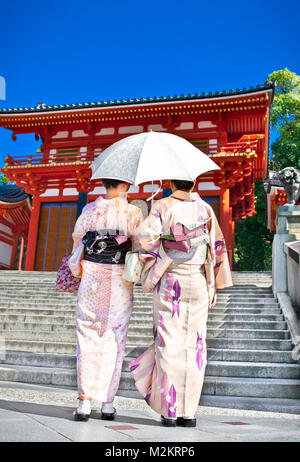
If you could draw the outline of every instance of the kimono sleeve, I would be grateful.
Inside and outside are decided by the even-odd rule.
[[[222,289],[233,285],[230,266],[227,251],[226,243],[222,232],[217,219],[211,207],[208,214],[212,217],[210,229],[210,238],[211,254],[214,271],[215,289]]]
[[[76,249],[77,249],[81,242],[83,237],[89,229],[89,219],[88,221],[89,214],[88,209],[87,211],[83,211],[83,212],[78,218],[75,224],[74,230],[72,234],[73,242],[73,246],[72,253],[74,253]]]
[[[134,251],[138,250],[139,246],[140,246],[139,241],[139,230],[141,225],[143,221],[143,215],[141,210],[139,207],[135,207],[136,209],[130,221],[130,236],[132,240],[132,250]]]
[[[164,250],[161,238],[163,229],[162,222],[162,211],[160,202],[158,200],[152,208],[148,217],[142,224],[140,230],[140,241],[142,249],[140,255],[140,259],[144,265],[141,277],[142,287],[143,292],[147,293],[154,289],[154,288],[171,263],[172,261],[167,255]]]
[[[161,244],[161,237],[163,229],[162,227],[162,223],[161,206],[160,201],[156,201],[152,207],[149,215],[144,222],[140,226],[139,238],[142,249],[147,253],[151,254],[152,252],[155,259],[155,250],[159,249]]]

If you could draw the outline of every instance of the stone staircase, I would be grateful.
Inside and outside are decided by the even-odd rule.
[[[219,292],[216,306],[209,312],[207,337],[208,363],[200,404],[206,406],[261,410],[300,414],[300,363],[292,360],[292,345],[289,332],[278,302],[273,298],[270,273],[233,272],[234,286]],[[6,352],[2,360],[0,350],[0,381],[50,385],[63,388],[76,388],[76,343],[75,320],[76,295],[55,292],[55,273],[0,271],[0,338],[4,339]],[[150,294],[143,294],[141,287],[136,286],[134,309],[128,334],[125,358],[118,395],[130,397],[141,397],[135,388],[127,363],[143,352],[152,342],[152,298]]]

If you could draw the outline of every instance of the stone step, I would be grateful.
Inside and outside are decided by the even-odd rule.
[[[209,312],[209,313],[221,315],[224,314],[235,314],[233,315],[242,314],[250,315],[253,314],[258,314],[269,315],[267,314],[273,315],[277,315],[281,314],[281,310],[278,306],[278,308],[271,308],[267,307],[261,308],[251,308],[245,307],[247,308],[239,307],[231,307],[231,306],[220,308],[217,304],[216,306],[212,308]]]
[[[8,275],[11,280],[23,280],[27,279],[32,280],[40,280],[52,282],[56,280],[57,273],[53,271],[54,272],[29,271],[5,270],[1,270],[0,277],[1,280],[6,281]],[[244,280],[248,282],[255,282],[261,280],[269,282],[272,277],[272,272],[256,272],[232,271],[232,277],[233,281]]]
[[[207,356],[209,360],[224,361],[256,362],[289,363],[295,363],[292,357],[292,350],[283,351],[277,350],[241,349],[225,349],[207,348]]]
[[[25,312],[31,311],[34,310],[38,313],[35,314],[42,314],[46,309],[50,315],[50,311],[55,311],[58,313],[64,312],[75,313],[77,309],[75,305],[52,303],[48,303],[38,304],[30,302],[26,303],[24,302],[19,304],[12,302],[6,304],[2,302],[0,304],[0,314],[5,312],[7,313],[16,314],[14,310],[21,310]],[[255,314],[255,313],[268,314],[281,314],[280,306],[273,304],[252,304],[246,305],[222,304],[218,303],[210,312],[215,314],[226,313]],[[152,306],[141,306],[134,304],[134,313],[145,313],[152,314]]]
[[[19,314],[0,314],[0,326],[2,323],[9,322],[20,323],[47,324],[74,325],[76,325],[76,317],[74,312],[69,316],[59,316],[55,315],[51,316],[44,315],[29,315],[23,312]]]
[[[217,338],[245,339],[290,339],[290,334],[288,330],[282,330],[262,329],[260,330],[256,329],[250,330],[252,329],[235,329],[227,328],[223,329],[219,328],[207,328],[207,338]]]
[[[225,321],[242,321],[246,322],[251,321],[283,321],[284,317],[280,309],[262,311],[261,309],[257,310],[246,309],[244,310],[232,309],[228,308],[224,310],[225,309],[218,309],[218,307],[214,307],[214,308],[208,311],[208,320]],[[145,319],[149,320],[149,321],[153,319],[153,314],[152,310],[139,310],[138,307],[135,307],[132,314],[132,319]]]
[[[33,308],[21,307],[2,307],[0,310],[0,314],[4,314],[9,315],[9,314],[18,315],[18,314],[43,316],[75,316],[76,310],[72,308],[45,308],[37,307]],[[252,316],[250,315],[271,316],[282,316],[282,311],[278,308],[233,308],[229,307],[225,308],[220,308],[216,305],[213,309],[209,310],[208,316],[214,316],[243,315]],[[152,307],[137,307],[135,306],[133,310],[133,315],[148,316],[152,316]]]
[[[73,332],[63,334],[63,336],[61,332],[51,332],[39,330],[34,331],[28,330],[29,331],[23,330],[2,330],[1,335],[5,340],[5,341],[9,339],[13,340],[33,340],[38,341],[36,340],[47,342],[58,342],[60,341],[65,342],[69,342],[74,343],[76,340],[76,333],[72,331]]]
[[[29,330],[33,331],[37,330],[46,331],[51,331],[68,332],[76,329],[76,321],[75,317],[68,316],[64,317],[60,316],[41,316],[11,315],[0,315],[0,332],[4,330]],[[286,321],[280,321],[274,322],[270,321],[251,321],[247,322],[241,321],[213,321],[208,318],[208,328],[211,329],[215,328],[220,329],[240,329],[277,330],[286,331]],[[148,329],[148,331],[152,333],[152,318],[146,319],[137,319],[136,321],[133,315],[129,325],[129,329],[138,331]]]
[[[52,303],[47,300],[43,301],[45,302],[39,303],[31,298],[30,301],[28,301],[23,299],[23,300],[17,302],[17,301],[12,300],[7,302],[1,301],[0,302],[0,308],[21,308],[25,309],[30,308],[35,308],[39,309],[40,307],[44,309],[69,309],[74,311],[76,309],[76,305],[73,303],[63,302],[56,300],[55,299]]]
[[[17,339],[13,339],[5,338],[5,346],[7,350],[22,351],[24,352],[37,353],[63,354],[72,355],[76,354],[77,346],[75,342],[56,341],[40,340]]]
[[[206,395],[202,393],[200,400],[200,406],[212,407],[242,410],[248,410],[266,412],[300,415],[300,399],[276,398],[271,398],[265,397],[261,398],[251,397],[224,396]]]
[[[43,307],[45,305],[48,307],[50,305],[58,307],[66,307],[76,309],[77,302],[73,299],[66,299],[62,297],[40,297],[32,295],[26,297],[17,295],[15,296],[1,296],[0,307],[13,306],[25,306],[29,307],[34,306],[39,306]],[[279,307],[279,303],[273,298],[260,298],[262,297],[251,298],[247,297],[241,298],[234,297],[226,299],[225,297],[217,297],[217,306],[221,307],[230,305],[235,306],[241,306],[245,307],[249,306],[258,307],[267,305]],[[142,300],[136,297],[134,299],[134,306],[139,307],[152,307],[152,299],[146,300]]]
[[[292,359],[291,351],[282,351],[236,350],[219,350],[207,348],[207,354],[208,360],[211,364],[216,363],[217,367],[220,363],[236,364],[242,367],[249,361],[252,365],[257,364],[275,363],[275,367],[280,367],[280,362],[285,364],[287,363],[296,365],[300,374],[300,365]],[[7,350],[5,353],[5,359],[1,360],[0,363],[4,364],[17,365],[34,366],[72,368],[76,368],[76,355],[69,354],[41,353],[36,353],[32,352]],[[128,363],[137,357],[145,351],[146,347],[143,347],[138,350],[129,352],[124,358],[124,371],[128,367]]]
[[[35,299],[39,302],[50,301],[57,301],[61,303],[65,302],[77,304],[77,295],[69,295],[48,291],[47,293],[43,293],[37,288],[31,292],[27,293],[20,290],[16,291],[13,293],[7,293],[3,290],[0,289],[2,301],[15,301]],[[217,293],[217,300],[224,303],[231,302],[238,303],[249,302],[253,303],[257,302],[264,303],[270,302],[271,303],[277,302],[272,293],[261,293],[257,291],[247,293],[243,292],[235,293]],[[141,294],[134,293],[134,299],[136,303],[143,304],[147,304],[152,303],[152,295],[147,297],[146,297]]]
[[[62,303],[63,302],[72,303],[76,304],[77,300],[77,295],[76,297],[72,296],[68,296],[61,294],[56,294],[52,292],[44,293],[39,292],[37,288],[37,290],[30,293],[20,292],[22,291],[15,292],[10,294],[3,291],[1,291],[1,300],[5,301],[7,300],[17,302],[21,300],[29,300],[33,298],[40,303],[41,303],[47,300],[52,301],[57,300]]]
[[[62,309],[59,310],[57,309],[31,308],[0,308],[0,314],[5,315],[21,315],[28,316],[26,315],[41,316],[58,316],[56,315],[67,317],[72,317],[74,318],[76,313],[74,309],[68,309],[70,310]]]
[[[300,399],[300,380],[298,379],[263,378],[227,377],[205,376],[202,392],[207,395],[236,396],[253,397],[284,398],[288,397],[296,399]],[[119,390],[134,390],[135,388],[134,382],[130,373],[122,373]]]
[[[73,335],[71,339],[76,336],[76,325],[73,319],[73,323],[69,322],[68,324],[44,322],[45,323],[17,322],[0,322],[0,332],[4,338],[12,332],[18,332],[31,333],[38,333],[45,334],[51,333],[57,334],[57,333],[61,334],[64,338],[69,339],[69,335]],[[153,330],[152,325],[145,324],[147,325],[135,324],[137,325],[129,325],[128,333],[131,331],[141,335],[152,336]]]
[[[38,353],[23,351],[19,351],[7,350],[5,354],[5,360],[0,361],[0,365],[5,366],[5,364],[11,365],[15,365],[37,367],[46,367],[65,368],[76,369],[76,355],[69,354],[62,354]]]
[[[266,294],[270,294],[271,297],[273,293],[271,286],[267,286],[243,285],[233,285],[235,286],[228,287],[221,289],[217,289],[217,294],[233,294],[231,295],[240,294],[246,294],[251,293],[258,294],[262,293]]]
[[[291,364],[279,363],[251,362],[219,361],[209,360],[206,370],[206,376],[231,377],[261,378],[270,378],[293,379],[300,379],[300,364]]]
[[[291,342],[286,342],[280,345],[280,349],[277,341],[274,347],[274,341],[272,344],[268,343],[263,344],[265,348],[258,349],[258,345],[253,343],[249,345],[249,341],[245,347],[239,343],[238,348],[234,348],[231,342],[223,343],[222,348],[215,348],[215,341],[208,340],[207,345],[208,358],[216,360],[247,361],[284,362],[294,362],[291,355]],[[16,351],[21,354],[21,352],[25,352],[29,354],[37,353],[41,354],[72,355],[76,354],[76,342],[59,342],[24,340],[5,339],[6,349]],[[124,352],[131,357],[136,358],[144,352],[147,346],[143,345],[137,346],[129,343],[128,341]],[[249,349],[246,349],[248,345]]]
[[[230,361],[209,359],[210,355],[208,353],[208,361],[205,373],[206,377],[210,376],[227,377],[266,378],[300,379],[300,365],[295,363],[282,363],[251,361]],[[125,357],[123,365],[123,372],[129,371],[129,363],[135,358]]]
[[[242,321],[224,321],[226,320],[220,321],[212,320],[208,317],[208,328],[237,329],[242,329],[269,330],[267,329],[274,330],[281,330],[287,331],[287,323],[284,321],[280,322],[280,321],[275,322],[271,321],[250,321],[246,322]]]
[[[76,353],[76,341],[65,341],[60,338],[59,341],[47,338],[41,339],[23,338],[5,338],[5,347],[10,350],[38,352],[43,353],[72,354]],[[224,349],[239,350],[253,350],[284,351],[292,350],[292,344],[291,340],[281,340],[259,339],[261,340],[212,338],[213,339],[207,339],[207,348],[222,350]],[[134,351],[138,348],[142,348],[151,345],[153,342],[153,338],[149,337],[147,341],[136,336],[128,336],[127,339],[126,350],[127,352]]]
[[[275,300],[274,296],[272,296],[272,294],[265,293],[261,294],[254,293],[253,295],[249,295],[237,294],[239,295],[226,294],[220,293],[222,294],[217,294],[217,300],[220,301],[225,301],[229,302],[233,301],[238,302],[242,302],[246,301],[251,302],[263,301],[265,303],[270,302],[274,302]]]
[[[9,275],[9,278],[4,278],[0,276],[0,285],[7,285],[8,279],[11,284],[14,283],[23,285],[27,283],[31,285],[35,285],[39,284],[43,287],[47,286],[51,286],[55,288],[56,280],[56,275],[51,278],[41,278],[29,276],[25,276],[17,278],[14,278],[13,275]],[[235,275],[233,271],[232,275],[233,287],[237,285],[241,285],[249,287],[260,287],[262,284],[269,289],[272,285],[272,277],[262,277],[256,276],[252,278],[248,276],[243,277]],[[140,283],[134,286],[134,290],[138,290],[143,291]]]
[[[227,322],[231,321],[236,322],[264,322],[268,321],[273,322],[279,321],[284,321],[284,315],[279,313],[275,314],[224,314],[215,314],[214,309],[213,310],[209,310],[208,315],[208,320],[211,321],[227,321]],[[146,313],[142,313],[137,310],[134,310],[131,318],[131,322],[134,321],[146,321],[152,323],[153,317],[152,312]]]
[[[17,339],[5,339],[5,344],[6,350],[11,350],[19,352],[37,353],[46,354],[44,353],[63,355],[76,355],[77,346],[76,342],[55,341],[39,340]],[[126,344],[125,350],[125,354],[132,354],[136,357],[143,353],[143,351],[151,344],[143,345],[137,345],[133,344],[128,340]]]
[[[205,374],[205,378],[214,377],[262,378],[279,379],[300,379],[300,366],[295,364],[282,364],[280,365],[272,363],[249,363],[218,361],[208,361]],[[49,377],[49,373],[53,376],[60,372],[63,375],[67,374],[68,378],[72,376],[73,383],[66,383],[61,378],[60,385],[76,385],[76,362],[74,357],[69,357],[64,356],[55,365],[53,361],[50,366],[46,366],[40,363],[36,365],[30,364],[0,364],[0,380],[3,381],[5,380],[14,381],[16,377],[12,377],[12,371],[18,372],[18,381],[27,381],[21,374],[35,373],[34,383],[55,384]],[[126,358],[123,364],[122,376],[126,376],[129,371],[129,366],[130,358]],[[46,379],[44,375],[45,371],[48,374]]]
[[[70,317],[75,318],[76,314],[75,310],[52,309],[47,309],[39,308],[41,309],[23,308],[0,308],[0,315],[13,315],[36,316],[47,316],[51,317],[57,316]],[[277,309],[273,310],[274,309],[261,310],[263,309],[233,309],[227,308],[226,310],[222,309],[219,309],[215,307],[208,314],[209,318],[214,316],[223,317],[232,316],[236,317],[240,315],[245,316],[261,316],[265,317],[268,316],[277,317],[282,317],[281,311]],[[136,308],[133,310],[133,314],[142,317],[146,316],[148,317],[152,316],[152,310],[140,310]]]
[[[216,307],[220,309],[221,308],[226,308],[228,307],[233,308],[237,308],[239,307],[244,309],[245,308],[269,308],[267,309],[275,308],[279,308],[279,303],[274,300],[265,302],[264,300],[256,301],[257,302],[242,301],[244,302],[228,301],[226,302],[221,300],[217,300]],[[143,303],[136,300],[134,300],[134,305],[139,308],[152,308],[152,303]],[[30,306],[27,302],[26,305]],[[47,303],[46,307],[47,305],[48,307],[48,301]],[[14,302],[10,302],[8,303],[12,303]],[[1,302],[0,305],[1,307]]]
[[[257,377],[221,377],[210,375],[206,375],[204,380],[203,393],[207,395],[237,396],[252,397],[284,398],[288,397],[296,399],[300,398],[300,379]],[[75,387],[77,383],[77,378],[76,369],[62,368],[55,368],[12,365],[0,365],[0,377],[2,381],[42,384],[62,386],[71,386]],[[122,372],[119,390],[135,390],[135,386],[133,378],[130,372]]]
[[[287,325],[285,321],[280,322],[264,321],[251,321],[247,322],[241,321],[219,321],[209,319],[207,324],[208,328],[231,329],[252,329],[265,330],[269,329],[274,330],[287,330]],[[139,319],[136,320],[133,316],[130,322],[129,327],[138,329],[140,327],[147,327],[152,328],[152,323],[147,320]]]
[[[286,324],[283,315],[216,315],[210,310],[208,317],[208,324],[211,328],[221,323],[229,323],[233,326],[253,325],[256,324],[261,328],[273,328],[286,329]],[[4,314],[0,311],[0,324],[6,322],[29,323],[41,323],[67,325],[76,325],[76,317],[75,312],[68,313],[67,315],[57,315],[57,312],[51,315],[28,314],[27,312],[22,311],[18,314],[11,314],[9,310]],[[144,325],[152,328],[153,320],[152,314],[142,314],[138,312],[133,312],[129,326]]]
[[[226,311],[229,309],[235,310],[233,309],[246,310],[275,310],[280,311],[280,304],[275,302],[273,303],[228,303],[217,302],[215,306],[212,309],[214,312],[216,309]],[[152,305],[148,304],[141,304],[135,303],[134,305],[136,310],[145,311],[152,310]],[[48,306],[42,305],[48,308]],[[60,308],[58,305],[58,309]]]
[[[251,297],[256,298],[261,298],[273,300],[274,298],[273,293],[268,291],[266,292],[258,292],[258,291],[254,289],[252,293],[243,293],[242,291],[236,292],[227,292],[229,293],[223,292],[225,291],[219,292],[217,290],[217,299],[228,299],[232,300],[239,299],[246,300]],[[151,296],[147,296],[144,294],[134,292],[134,296],[136,300],[152,300],[152,294]]]
[[[8,365],[0,365],[0,380],[5,381],[51,385],[64,386],[76,386],[77,380],[77,376],[76,369],[48,367],[39,366],[39,367],[19,365]]]
[[[262,350],[290,350],[292,347],[292,343],[290,339],[281,340],[277,339],[267,339],[229,338],[207,338],[207,345],[209,348],[220,349],[234,349],[241,350],[239,349]]]
[[[50,331],[38,329],[34,330],[30,329],[26,330],[4,330],[0,331],[0,336],[5,340],[28,340],[49,342],[53,342],[76,343],[76,331],[72,328],[64,331],[58,330]],[[153,338],[151,334],[148,330],[144,333],[142,327],[139,332],[133,334],[128,331],[127,340],[129,344],[138,345],[148,345],[153,342]]]
[[[284,321],[284,317],[283,314],[226,314],[220,315],[222,314],[215,314],[214,309],[213,310],[209,310],[208,319],[212,321],[221,321],[244,322],[250,322],[254,321],[258,322],[263,321],[270,321],[274,322],[279,321]]]
[[[45,284],[55,284],[57,274],[56,272],[48,273],[28,272],[23,271],[18,274],[12,271],[5,272],[1,269],[0,278],[0,283],[6,284],[8,277],[10,281],[24,283],[24,282],[39,283],[43,282]],[[271,285],[272,281],[272,274],[267,274],[265,273],[261,274],[254,272],[253,274],[233,271],[232,274],[232,279],[234,284],[243,283],[241,284],[252,285],[262,284]],[[135,289],[141,289],[140,283],[135,286]]]
[[[12,292],[8,292],[0,288],[1,295],[4,300],[11,299],[9,300],[37,298],[41,301],[47,299],[56,300],[76,303],[77,299],[77,295],[57,292],[49,290],[46,292],[41,291],[38,287],[30,291],[19,289]],[[217,300],[234,301],[242,302],[250,299],[250,301],[261,300],[267,301],[276,300],[271,292],[269,292],[254,290],[250,292],[244,291],[225,292],[225,288],[221,293],[217,292]],[[152,303],[152,294],[146,296],[142,294],[134,292],[134,297],[135,301],[140,302],[144,301],[147,303]]]
[[[75,327],[71,325],[41,324],[36,324],[28,323],[20,324],[7,322],[0,326],[0,333],[4,338],[15,339],[50,340],[58,341],[61,340],[71,342],[76,340],[76,332]],[[249,340],[254,339],[290,339],[290,334],[288,330],[256,329],[252,330],[247,328],[241,329],[235,329],[207,328],[207,339],[245,339]],[[142,341],[148,343],[153,341],[152,333],[153,333],[152,327],[144,327],[141,326],[134,328],[129,327],[128,339],[140,346]]]
[[[21,331],[35,333],[35,332],[46,333],[51,332],[65,334],[73,333],[74,335],[76,332],[76,327],[73,319],[73,322],[68,324],[56,323],[40,323],[22,322],[24,323],[16,322],[0,322],[0,331],[5,338],[7,332],[16,331],[23,332]]]
[[[258,378],[216,377],[211,376],[204,380],[203,391],[204,394],[212,395],[231,396],[269,398],[287,398],[300,399],[300,379],[280,379]]]

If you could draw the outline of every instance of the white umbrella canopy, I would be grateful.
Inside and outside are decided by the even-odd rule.
[[[133,184],[137,185],[151,181],[171,179],[193,181],[200,175],[206,172],[219,169],[221,168],[205,154],[188,141],[181,137],[169,133],[157,132],[146,132],[129,136],[113,144],[103,151],[97,159],[91,164],[92,172],[92,179],[108,178],[121,180]]]

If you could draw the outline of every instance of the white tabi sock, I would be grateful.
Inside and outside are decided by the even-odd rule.
[[[91,412],[91,401],[88,399],[83,399],[85,400],[79,399],[79,402],[77,412],[78,414],[82,414],[89,415]]]
[[[184,416],[183,418],[189,420],[196,418],[193,416],[187,416],[189,417]]]
[[[103,413],[107,413],[110,414],[114,412],[113,402],[106,402],[108,403],[103,403],[102,406],[102,411]]]

